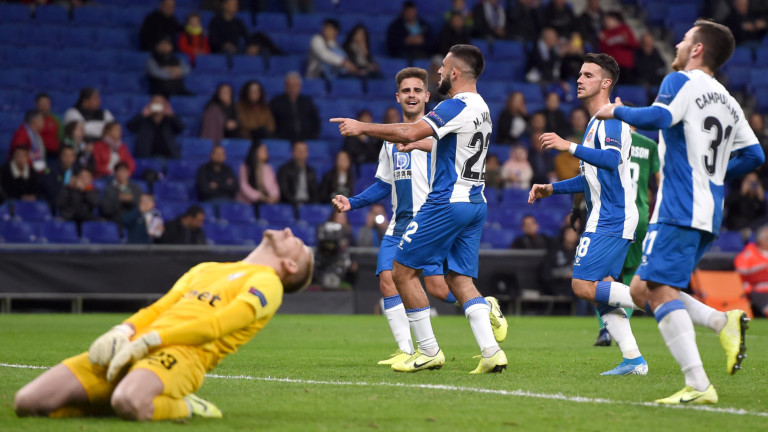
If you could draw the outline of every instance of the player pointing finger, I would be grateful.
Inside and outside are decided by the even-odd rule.
[[[339,130],[342,136],[357,136],[362,134],[362,130],[360,127],[361,123],[356,120],[348,118],[331,118],[330,122],[339,124]]]

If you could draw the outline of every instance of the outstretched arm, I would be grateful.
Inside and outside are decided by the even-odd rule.
[[[390,184],[379,179],[376,179],[374,183],[361,193],[353,197],[347,198],[341,195],[337,195],[332,201],[336,211],[340,213],[369,206],[385,198],[391,194],[392,187]]]
[[[395,143],[410,143],[415,142],[433,135],[434,131],[430,125],[425,121],[420,120],[414,123],[379,124],[373,123],[364,123],[353,119],[345,118],[333,118],[329,121],[339,124],[339,130],[342,136],[352,136],[365,135]]]
[[[567,151],[579,159],[599,168],[610,170],[614,170],[618,167],[621,158],[621,154],[619,150],[615,148],[609,152],[610,147],[604,150],[592,149],[566,140],[561,138],[555,133],[546,133],[541,135],[540,140],[542,146],[545,150],[554,149],[561,151]]]

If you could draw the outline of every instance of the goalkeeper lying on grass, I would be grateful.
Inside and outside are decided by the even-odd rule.
[[[88,352],[66,359],[25,386],[16,393],[14,407],[17,415],[61,417],[116,414],[122,418],[133,420],[160,420],[182,418],[194,415],[218,418],[223,414],[215,405],[192,394],[202,385],[205,373],[213,369],[225,356],[234,352],[261,330],[274,315],[281,304],[283,292],[295,292],[305,287],[311,280],[313,261],[312,251],[289,230],[279,231],[266,230],[261,243],[242,261],[234,263],[205,263],[195,266],[178,280],[167,294],[150,306],[141,310],[94,341]]]

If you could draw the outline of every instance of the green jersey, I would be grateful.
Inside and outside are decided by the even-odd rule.
[[[630,165],[630,171],[632,180],[636,193],[636,198],[635,200],[639,215],[640,220],[647,221],[649,216],[648,197],[648,185],[650,174],[656,174],[659,170],[659,159],[657,145],[655,141],[636,132],[632,132],[632,141]]]

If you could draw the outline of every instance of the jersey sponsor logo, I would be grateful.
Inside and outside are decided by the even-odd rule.
[[[655,102],[661,103],[667,105],[671,102],[674,97],[674,95],[670,94],[659,93],[656,98]]]
[[[395,170],[401,170],[409,168],[410,164],[410,154],[397,152],[395,155]]]
[[[445,122],[436,112],[432,111],[427,114],[427,117],[431,119],[433,121],[439,126],[437,127],[443,127],[445,124]]]
[[[249,288],[249,293],[259,298],[262,307],[266,306],[267,304],[267,300],[263,293],[259,290],[254,287]]]
[[[228,281],[236,280],[237,279],[241,277],[246,273],[244,272],[238,272],[228,276]]]
[[[605,140],[606,146],[607,144],[614,143],[612,144],[620,147],[621,146],[621,142],[618,140],[614,138],[610,137],[606,137]]]
[[[213,295],[211,292],[205,291],[201,291],[193,290],[189,292],[183,297],[186,299],[195,299],[199,301],[207,302],[211,307],[216,307],[216,302],[221,300],[221,297],[217,294]]]
[[[397,170],[393,173],[393,177],[395,181],[400,180],[404,180],[413,178],[412,177],[412,170],[408,169],[406,170]]]

